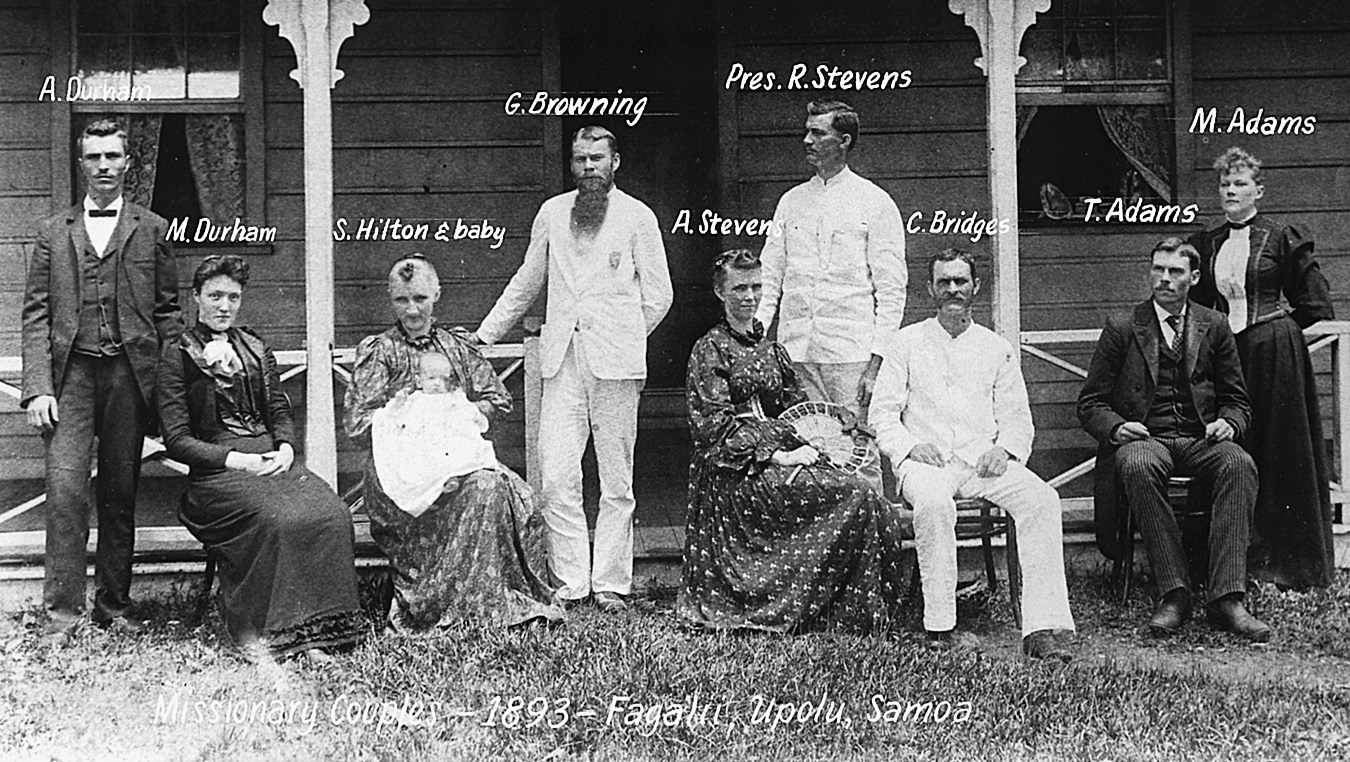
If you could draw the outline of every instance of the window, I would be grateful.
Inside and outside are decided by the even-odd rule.
[[[73,68],[82,97],[72,102],[72,141],[90,121],[111,116],[126,126],[133,162],[126,181],[127,197],[169,219],[206,218],[226,226],[241,218],[247,225],[263,225],[262,140],[261,112],[260,37],[248,31],[262,20],[241,13],[240,3],[227,0],[76,0]]]
[[[131,96],[146,100],[238,99],[240,95],[240,17],[238,3],[215,0],[79,0],[77,12],[77,73],[83,86],[97,93],[127,89]]]
[[[1169,4],[1161,0],[1068,0],[1054,3],[1025,34],[1021,51],[1027,62],[1017,74],[1018,102],[1019,224],[1027,227],[1047,227],[1102,222],[1101,213],[1119,198],[1126,203],[1169,204],[1175,199],[1176,156],[1174,86]],[[1090,198],[1103,199],[1090,221],[1087,216]]]

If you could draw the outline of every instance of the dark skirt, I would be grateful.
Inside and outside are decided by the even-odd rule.
[[[371,521],[371,536],[389,558],[395,574],[395,603],[401,623],[417,628],[471,621],[510,627],[535,620],[560,621],[564,617],[547,569],[547,527],[528,484],[508,469],[483,469],[455,479],[449,490],[425,512],[415,518],[402,510],[384,494],[372,462],[365,474],[365,509]]]
[[[1329,475],[1313,367],[1302,332],[1293,319],[1285,317],[1252,326],[1237,336],[1237,345],[1252,405],[1253,421],[1242,442],[1257,464],[1260,482],[1254,517],[1253,542],[1249,556],[1248,574],[1255,578],[1298,589],[1330,585],[1334,564]]]
[[[259,640],[275,655],[283,656],[314,648],[343,647],[361,642],[368,628],[359,604],[354,559],[354,535],[351,516],[343,502],[323,481],[297,463],[285,473],[267,478],[231,470],[192,475],[188,503],[180,509],[179,518],[189,531],[217,554],[220,587],[218,599],[229,634],[241,648]],[[228,444],[240,452],[270,451],[270,437],[231,440]]]
[[[714,629],[739,628],[786,632],[837,627],[857,631],[884,629],[892,622],[901,599],[900,525],[890,504],[880,499],[864,480],[823,465],[796,468],[769,465],[759,474],[747,475],[714,466],[708,456],[696,453],[691,467],[690,492],[682,586],[677,606],[678,614],[689,623]]]

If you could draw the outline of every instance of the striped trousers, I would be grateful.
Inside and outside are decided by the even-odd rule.
[[[1191,476],[1212,499],[1208,544],[1209,554],[1206,600],[1211,602],[1225,595],[1245,592],[1247,551],[1258,483],[1256,468],[1250,456],[1235,442],[1210,443],[1203,438],[1182,437],[1139,440],[1122,445],[1117,452],[1117,471],[1131,511],[1146,547],[1160,596],[1177,588],[1192,589],[1180,529],[1167,498],[1167,480],[1173,474]]]

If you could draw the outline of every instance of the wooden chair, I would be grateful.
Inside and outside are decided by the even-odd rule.
[[[1015,522],[1011,516],[990,501],[980,498],[957,498],[956,503],[956,525],[955,530],[957,541],[980,539],[985,572],[990,592],[997,592],[999,584],[994,557],[992,539],[998,536],[1006,536],[1005,552],[1009,581],[1009,596],[1017,628],[1021,628],[1021,571],[1018,556]],[[920,577],[920,568],[916,551],[912,569],[910,598],[917,596]]]
[[[1207,527],[1210,507],[1204,503],[1197,491],[1191,489],[1193,478],[1186,476],[1174,476],[1168,479],[1168,500],[1185,538],[1196,536],[1199,530],[1191,532],[1193,520],[1202,519],[1202,527]],[[1112,572],[1112,582],[1120,587],[1122,602],[1128,601],[1133,577],[1134,540],[1136,529],[1132,514],[1122,492],[1118,504],[1124,509],[1119,512],[1119,535],[1120,553],[1113,563]],[[1203,556],[1208,547],[1207,541],[1196,548],[1187,548],[1188,563],[1193,570],[1205,568],[1206,561]]]

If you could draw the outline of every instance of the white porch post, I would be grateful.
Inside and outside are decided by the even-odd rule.
[[[994,325],[997,332],[1016,347],[1020,343],[1019,231],[1017,202],[1016,73],[1026,60],[1017,54],[1023,32],[1035,21],[1035,13],[1049,10],[1051,0],[949,0],[949,10],[964,17],[965,23],[976,31],[982,46],[983,57],[974,61],[987,75],[987,130],[991,208],[992,218],[1011,222],[1007,233],[995,232],[992,240]]]
[[[332,369],[332,354],[334,341],[333,204],[331,88],[344,75],[335,66],[340,45],[351,36],[354,26],[365,23],[370,15],[362,0],[270,0],[262,15],[266,23],[278,26],[280,35],[291,42],[297,56],[298,68],[290,74],[303,88],[304,141],[306,325],[307,381],[305,445],[306,466],[336,489],[337,485],[336,430]]]

